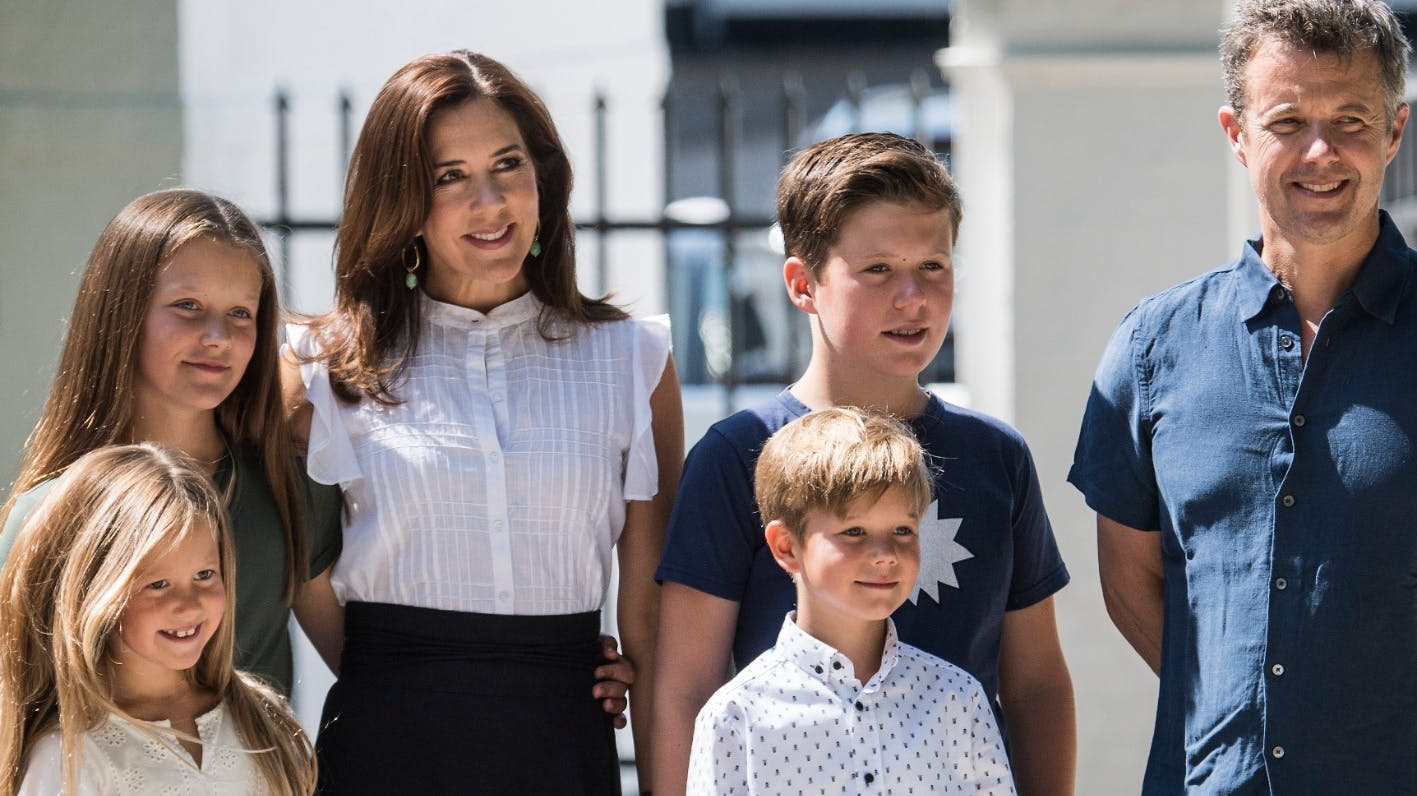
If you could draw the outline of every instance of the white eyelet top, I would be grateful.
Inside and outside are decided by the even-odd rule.
[[[245,750],[234,725],[221,704],[195,720],[203,747],[200,767],[174,737],[140,726],[117,714],[110,714],[101,726],[82,735],[76,759],[74,795],[80,796],[108,796],[112,794],[142,794],[146,796],[171,796],[197,794],[253,796],[270,792],[254,758]],[[63,791],[63,755],[60,735],[57,730],[38,738],[28,758],[18,796],[56,796]],[[156,721],[152,724],[169,728],[169,721]]]
[[[393,392],[404,403],[388,407],[367,399],[351,406],[335,398],[323,362],[306,362],[300,369],[314,411],[307,462],[313,480],[342,487],[350,508],[342,552],[331,579],[341,604],[352,600],[491,614],[552,615],[599,610],[610,577],[612,548],[624,526],[626,500],[648,500],[656,494],[658,470],[648,401],[665,367],[670,345],[668,317],[587,324],[555,323],[550,331],[561,340],[543,340],[536,325],[543,305],[529,293],[485,313],[436,301],[420,293],[422,319],[418,346]],[[287,327],[291,347],[299,354],[314,354],[314,342],[301,325]]]

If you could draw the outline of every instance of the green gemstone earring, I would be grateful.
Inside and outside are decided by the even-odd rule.
[[[421,255],[416,240],[412,245],[415,255],[414,263],[409,267],[406,256],[406,250],[403,258],[406,270],[405,283],[407,289],[412,290],[416,288],[418,283],[418,278],[416,272],[421,265]]]
[[[532,257],[539,257],[542,251],[542,248],[539,239],[539,235],[534,238],[531,244],[529,252]]]

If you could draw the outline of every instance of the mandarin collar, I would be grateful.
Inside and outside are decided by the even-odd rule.
[[[1386,211],[1379,210],[1380,230],[1375,243],[1363,260],[1353,284],[1344,295],[1351,293],[1363,310],[1389,324],[1395,321],[1397,309],[1408,287],[1413,271],[1412,255],[1402,235]],[[1275,299],[1283,288],[1261,258],[1262,244],[1260,237],[1245,242],[1237,272],[1240,281],[1238,306],[1243,320],[1248,321],[1259,315],[1267,303]]]
[[[850,681],[860,684],[851,661],[846,655],[804,631],[795,624],[796,611],[791,611],[785,618],[777,642],[777,648],[784,658],[812,677],[825,683],[829,686]],[[877,682],[889,674],[899,659],[899,651],[896,629],[892,619],[886,618],[887,630],[880,666],[870,682]]]
[[[488,328],[497,329],[515,325],[538,317],[543,306],[530,290],[520,296],[495,307],[486,313],[457,305],[436,300],[420,289],[419,294],[420,310],[423,319],[437,325],[461,329]]]

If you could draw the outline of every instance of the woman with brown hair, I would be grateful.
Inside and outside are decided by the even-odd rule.
[[[283,414],[279,384],[279,309],[274,276],[258,229],[237,206],[196,189],[170,189],[143,195],[126,205],[101,233],[84,271],[57,372],[40,420],[27,444],[20,471],[1,513],[0,562],[8,555],[22,522],[58,475],[84,454],[104,446],[145,441],[158,443],[191,456],[222,492],[231,516],[240,578],[237,591],[236,664],[288,694],[293,678],[288,624],[292,609],[327,661],[338,655],[338,625],[317,594],[329,591],[329,570],[340,549],[337,491],[308,483],[296,459]]]
[[[351,161],[336,254],[336,308],[289,333],[300,371],[291,403],[309,434],[308,470],[317,481],[340,484],[350,501],[343,554],[331,581],[347,615],[340,678],[327,699],[319,742],[324,792],[620,793],[611,720],[591,697],[599,655],[596,639],[616,549],[619,567],[618,618],[626,655],[640,675],[634,686],[636,748],[641,772],[648,771],[648,698],[657,614],[657,587],[652,578],[682,459],[682,418],[665,321],[634,321],[608,302],[580,295],[575,278],[570,164],[547,110],[533,92],[502,65],[482,55],[460,51],[416,59],[389,78],[371,107]]]

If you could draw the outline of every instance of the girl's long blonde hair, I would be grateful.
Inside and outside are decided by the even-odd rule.
[[[23,524],[11,555],[0,574],[0,684],[0,794],[14,794],[22,780],[25,760],[38,737],[58,726],[63,748],[65,792],[70,792],[82,735],[100,726],[110,712],[160,733],[172,731],[128,716],[115,702],[110,644],[140,569],[153,557],[165,553],[205,523],[216,533],[227,607],[220,624],[187,677],[194,686],[216,692],[232,717],[238,734],[274,794],[300,796],[314,792],[315,766],[311,743],[280,697],[258,680],[233,670],[235,591],[234,555],[226,513],[210,481],[184,456],[150,443],[102,448],[83,455],[69,467]]]
[[[279,394],[279,309],[275,280],[258,228],[231,202],[195,189],[169,189],[140,196],[122,209],[99,236],[82,277],[56,375],[40,419],[28,441],[18,475],[0,515],[2,526],[19,495],[60,474],[83,454],[103,446],[131,442],[135,382],[143,323],[159,272],[185,243],[205,237],[248,253],[259,267],[262,282],[257,313],[257,341],[247,368],[237,386],[216,410],[218,423],[231,444],[259,452],[285,532],[287,604],[307,575],[307,549],[301,516],[303,496]]]

